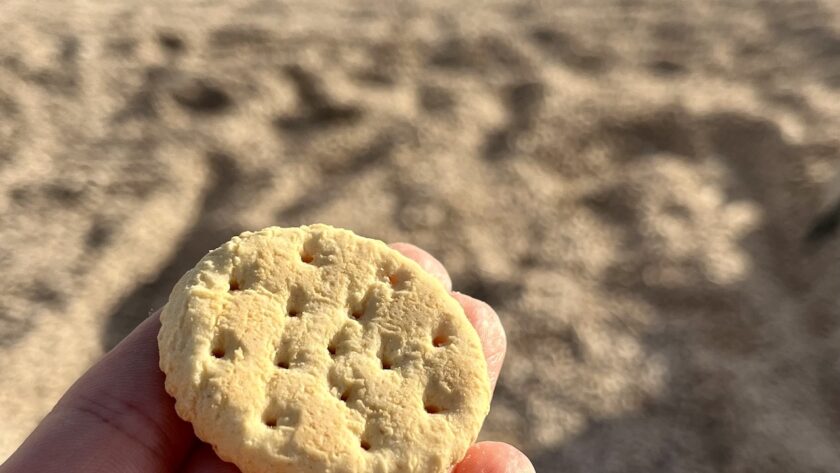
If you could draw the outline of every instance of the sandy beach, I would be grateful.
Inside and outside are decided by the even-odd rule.
[[[388,241],[410,241],[429,250],[448,266],[456,288],[495,306],[508,330],[509,354],[481,438],[511,442],[530,455],[539,472],[832,472],[840,463],[840,235],[805,238],[822,211],[832,205],[832,180],[840,166],[840,3],[827,1],[491,1],[310,2],[255,0],[219,2],[0,0],[0,357],[0,462],[13,452],[75,378],[164,302],[172,286],[202,255],[243,230],[324,222]]]

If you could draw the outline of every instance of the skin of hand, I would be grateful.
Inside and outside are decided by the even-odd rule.
[[[236,466],[218,459],[210,446],[199,441],[194,435],[190,424],[179,418],[174,409],[174,400],[164,391],[164,374],[160,371],[157,338],[160,325],[159,311],[154,313],[74,384],[17,451],[0,468],[0,473],[52,472],[119,473],[177,472],[238,473]],[[492,388],[496,383],[506,351],[506,339],[504,330],[495,311],[486,303],[462,294],[453,292],[480,337],[487,362]],[[471,447],[462,461],[453,468],[452,473],[534,473],[534,468],[525,455],[511,445],[495,442],[480,442]],[[451,291],[451,279],[441,263],[422,249],[406,243],[394,243],[391,247],[417,262]]]

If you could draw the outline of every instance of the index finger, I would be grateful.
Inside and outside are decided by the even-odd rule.
[[[495,387],[504,359],[506,351],[506,334],[497,313],[487,303],[466,295],[456,292],[451,292],[452,296],[461,304],[467,317],[477,332],[481,341],[484,354],[488,367],[488,372],[491,384],[491,389]],[[450,277],[443,264],[426,251],[414,245],[406,243],[394,243],[389,246],[416,262],[433,276],[440,280],[449,291],[452,286]]]

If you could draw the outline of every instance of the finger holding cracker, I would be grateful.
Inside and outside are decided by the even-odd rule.
[[[154,338],[159,327],[158,314],[154,314],[84,376],[66,395],[44,422],[10,460],[0,468],[1,472],[26,471],[170,471],[176,465],[182,465],[182,471],[233,472],[235,467],[218,459],[207,445],[195,442],[188,425],[174,415],[171,402],[162,389],[163,379],[156,367],[158,355],[149,347],[154,347]],[[474,299],[455,294],[455,298],[463,304],[466,317],[473,324],[481,339],[489,379],[495,382],[504,354],[504,334],[494,312]],[[460,473],[503,471],[534,471],[521,453],[508,445],[484,442],[471,446],[465,459],[455,470]],[[445,290],[450,288],[449,278],[443,266],[428,254],[412,245],[394,244],[397,249],[439,280]],[[52,453],[48,456],[38,454],[47,450]]]

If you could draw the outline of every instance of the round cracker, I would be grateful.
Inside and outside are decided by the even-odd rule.
[[[166,375],[166,391],[175,398],[178,415],[193,424],[197,437],[212,445],[220,457],[237,465],[244,473],[371,472],[444,472],[463,457],[475,438],[489,409],[490,389],[487,368],[479,340],[462,309],[441,284],[414,262],[379,241],[360,237],[351,232],[322,224],[297,228],[271,228],[242,234],[208,254],[176,284],[162,313],[159,337],[160,366]]]

